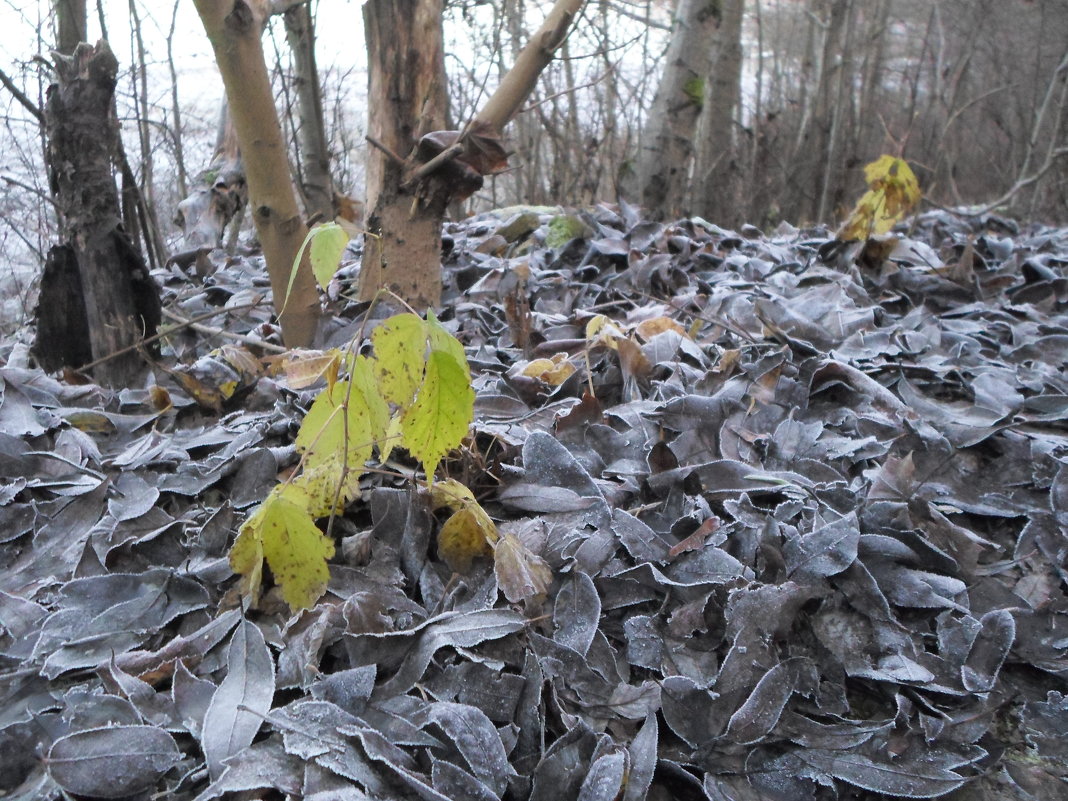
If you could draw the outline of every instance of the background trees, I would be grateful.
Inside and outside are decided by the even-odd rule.
[[[1055,0],[707,0],[720,22],[715,35],[690,45],[672,20],[692,14],[699,1],[599,0],[591,4],[505,135],[513,154],[508,171],[492,178],[466,205],[467,211],[523,203],[581,205],[624,198],[659,216],[698,213],[721,225],[834,222],[861,187],[861,165],[882,152],[900,153],[913,164],[930,201],[951,206],[1001,203],[1015,214],[1063,222],[1068,206],[1068,60],[1068,6]],[[179,247],[180,232],[171,222],[178,200],[186,195],[183,177],[207,167],[215,144],[219,83],[191,3],[152,4],[104,2],[103,17],[120,64],[116,101],[133,181],[148,207],[144,248],[156,238],[169,253]],[[322,189],[328,177],[336,190],[358,198],[364,194],[366,59],[356,5],[310,3],[269,21],[263,40],[303,217],[325,213]],[[29,285],[56,230],[43,164],[37,116],[52,72],[35,54],[48,52],[59,41],[60,3],[39,19],[7,3],[1,64],[3,148],[0,208],[2,325],[17,326],[30,306]],[[546,0],[501,0],[491,3],[448,2],[443,9],[444,61],[448,73],[446,127],[458,129],[478,111],[550,5]],[[316,23],[322,132],[314,130],[315,94],[309,91],[305,26]],[[692,96],[667,115],[661,111],[680,59],[693,66]],[[658,129],[683,122],[695,131],[680,154],[657,151]],[[666,175],[670,200],[646,195],[643,188]],[[100,35],[99,15],[89,15],[88,39]]]

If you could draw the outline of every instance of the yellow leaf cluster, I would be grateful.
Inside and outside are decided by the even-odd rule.
[[[518,373],[524,376],[536,379],[549,386],[559,386],[576,371],[566,352],[560,352],[549,358],[537,358],[519,366]]]
[[[850,216],[838,233],[838,239],[843,241],[867,239],[887,232],[913,209],[922,197],[917,179],[908,164],[902,159],[888,155],[884,155],[865,166],[865,179],[869,189],[860,199]]]
[[[495,524],[467,487],[452,479],[436,482],[431,491],[432,505],[436,508],[449,508],[454,512],[441,528],[438,537],[438,553],[455,572],[466,572],[475,558],[492,555],[498,584],[507,599],[513,603],[544,596],[552,579],[551,569],[545,561],[529,550],[515,534],[500,534]]]
[[[441,457],[461,443],[473,418],[474,393],[463,347],[430,313],[426,321],[413,314],[398,315],[385,322],[372,336],[375,355],[306,354],[285,364],[291,382],[304,387],[324,377],[328,385],[319,393],[306,414],[294,443],[302,456],[299,473],[272,492],[244,523],[229,556],[232,569],[243,576],[243,590],[254,603],[257,598],[265,559],[292,608],[308,608],[324,593],[329,572],[325,561],[334,553],[334,543],[317,528],[316,519],[339,514],[359,495],[359,481],[377,447],[380,460],[387,458],[395,438],[422,464],[430,483]],[[464,555],[478,546],[470,544],[480,536],[482,544],[495,542],[496,528],[469,493],[445,537],[444,557],[461,565]],[[342,367],[348,373],[344,379],[337,378]]]

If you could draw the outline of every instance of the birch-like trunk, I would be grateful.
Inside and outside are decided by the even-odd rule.
[[[223,80],[244,165],[253,219],[265,258],[284,341],[288,347],[305,347],[311,344],[316,334],[320,312],[318,294],[310,267],[306,260],[300,264],[289,291],[294,260],[307,233],[293,190],[286,150],[265,63],[261,34],[268,9],[265,0],[194,0],[214,52]]]
[[[696,131],[722,18],[722,0],[678,0],[672,35],[664,59],[664,68],[642,136],[638,164],[641,203],[649,215],[662,219],[678,217],[684,210],[689,183]]]

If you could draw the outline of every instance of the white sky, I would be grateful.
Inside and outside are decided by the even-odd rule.
[[[177,9],[174,43],[174,57],[179,75],[179,96],[183,106],[189,105],[197,109],[214,108],[223,93],[211,51],[192,0],[172,0],[168,2],[137,0],[150,76],[150,89],[169,95],[166,40],[173,12]],[[18,82],[26,64],[37,55],[47,55],[53,40],[50,0],[40,0],[28,4],[20,0],[0,0],[0,67]],[[361,0],[313,0],[317,21],[317,54],[320,71],[325,72],[332,67],[344,70],[363,66],[366,60],[363,40]],[[124,69],[133,64],[129,0],[101,0],[109,36],[109,42]],[[89,0],[89,40],[95,42],[101,35],[96,0]],[[269,64],[274,56],[269,37],[264,42]],[[285,39],[280,24],[277,34]]]

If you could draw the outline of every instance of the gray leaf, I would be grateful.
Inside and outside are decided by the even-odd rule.
[[[855,512],[851,512],[844,517],[809,533],[787,541],[782,548],[789,578],[803,583],[842,572],[856,559],[860,533]]]
[[[597,629],[601,611],[601,602],[596,588],[590,576],[583,572],[577,572],[560,590],[556,598],[553,615],[553,621],[555,628],[553,639],[583,654],[587,653]]]
[[[507,785],[508,777],[515,772],[510,766],[499,734],[487,716],[479,709],[461,704],[442,702],[430,705],[428,718],[441,728],[467,762],[475,776],[489,787],[498,796],[502,795]]]
[[[223,761],[251,744],[271,706],[275,689],[274,664],[261,632],[255,625],[246,620],[234,632],[228,652],[228,673],[214,694],[204,718],[202,746],[212,779],[218,779],[224,768]]]
[[[812,749],[798,751],[797,755],[806,763],[839,779],[867,790],[912,798],[929,798],[941,796],[954,790],[964,784],[964,778],[950,770],[933,764],[936,754],[929,752],[922,761],[878,762],[857,753]]]
[[[964,688],[973,692],[988,692],[993,689],[999,672],[1014,642],[1016,629],[1015,620],[1007,608],[989,612],[980,619],[980,629],[965,663],[960,671]]]
[[[646,719],[628,747],[630,758],[630,770],[623,796],[622,801],[644,801],[651,784],[657,761],[658,723],[656,713],[651,713]]]
[[[160,777],[181,759],[181,755],[173,738],[164,730],[149,726],[117,726],[85,730],[68,735],[55,741],[48,753],[47,766],[50,776],[66,791],[73,794],[104,798],[118,798],[147,790],[155,786]]]

